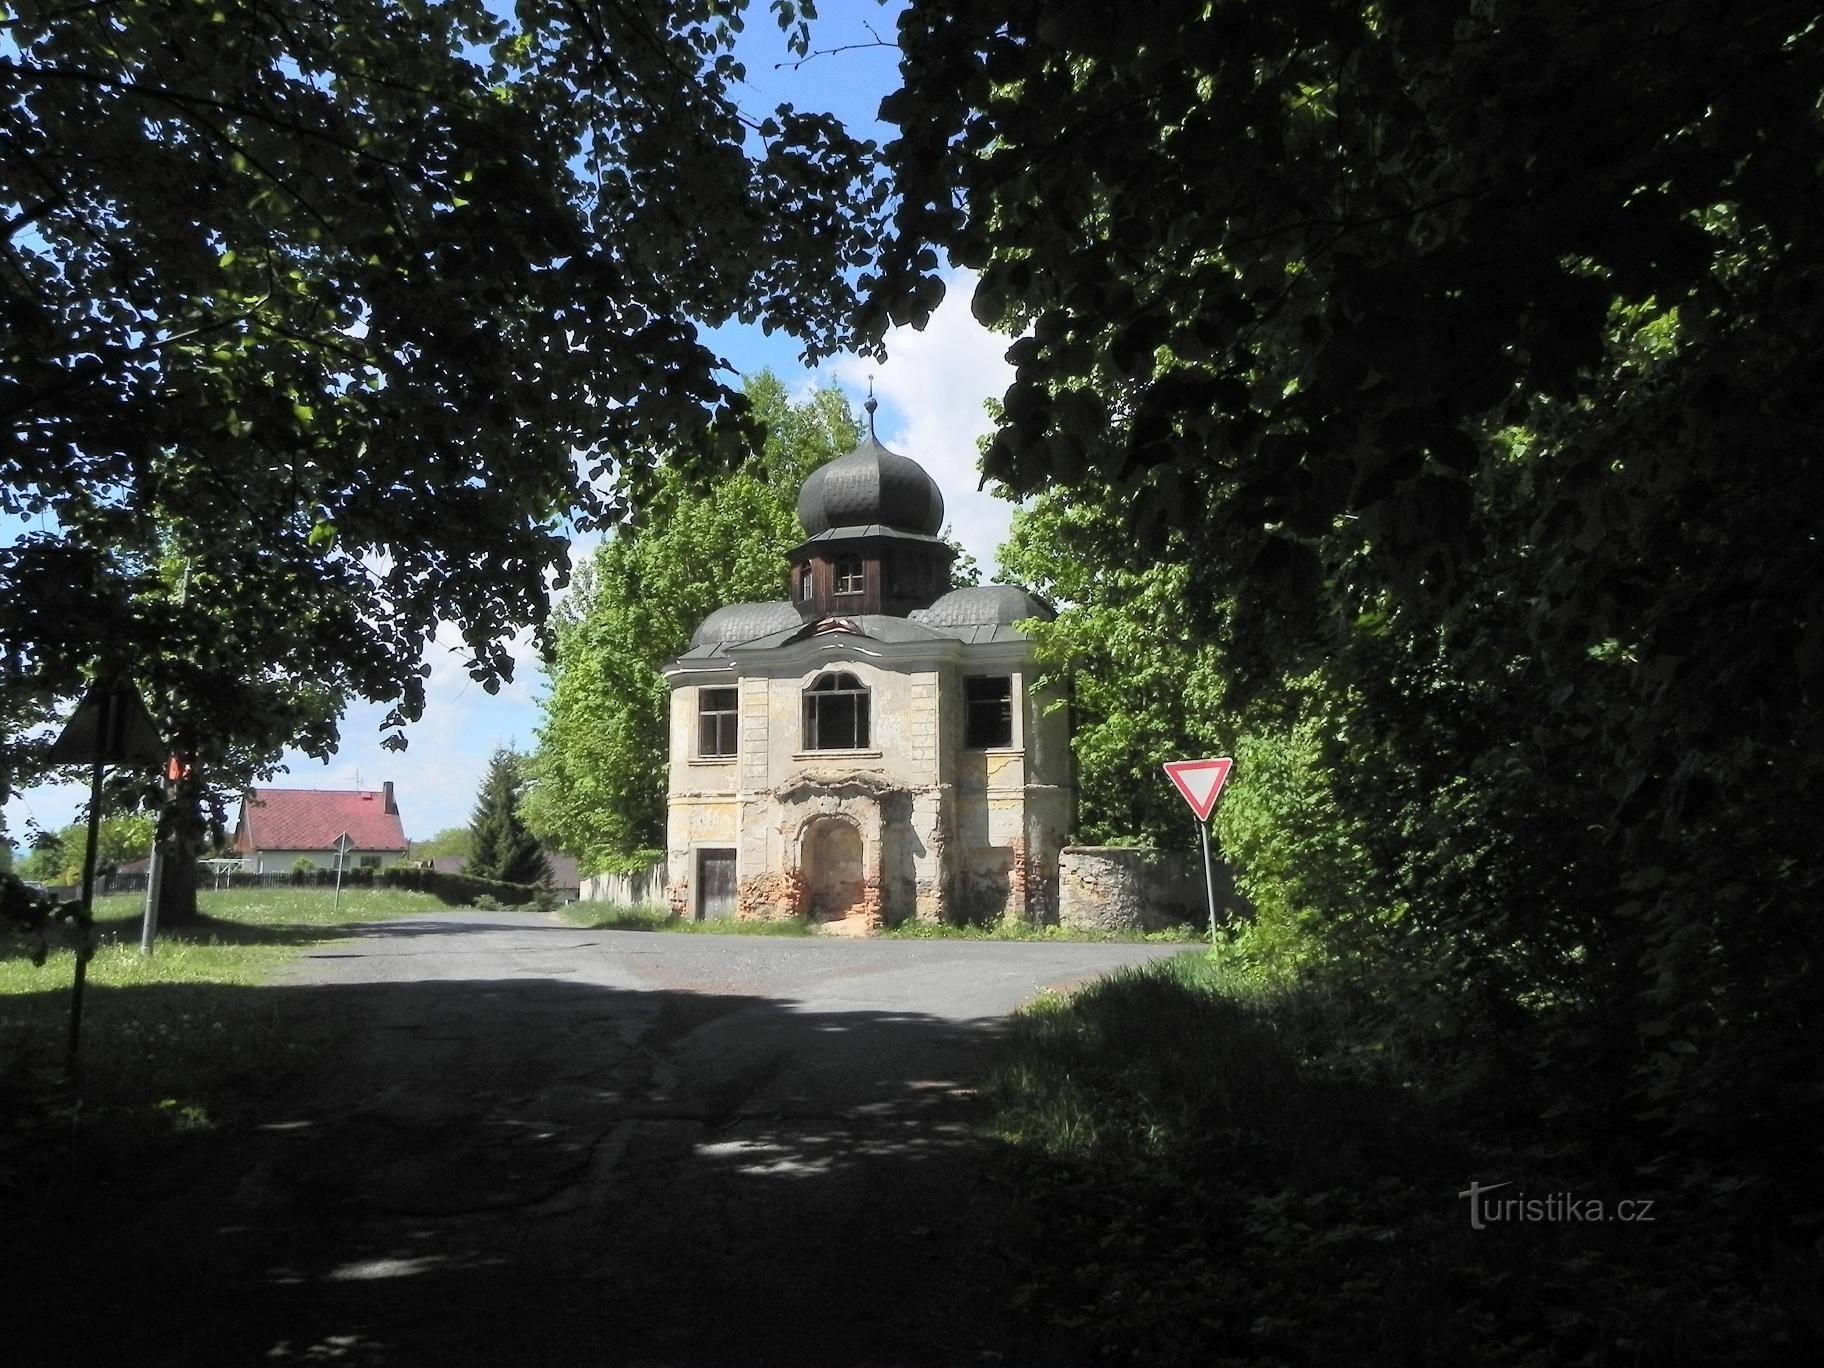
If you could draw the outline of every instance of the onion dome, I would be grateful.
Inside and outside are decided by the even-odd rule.
[[[883,447],[874,436],[870,426],[870,433],[854,451],[813,471],[799,493],[797,512],[807,536],[814,537],[831,529],[876,525],[887,529],[936,536],[944,522],[944,502],[937,484],[918,462]]]

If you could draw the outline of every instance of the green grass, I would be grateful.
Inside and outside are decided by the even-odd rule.
[[[1687,1365],[1815,1362],[1824,1356],[1824,1257],[1721,1226],[1738,1211],[1667,1176],[1613,1170],[1596,1141],[1560,1134],[1495,1081],[1396,1046],[1360,1008],[1317,991],[1264,987],[1194,953],[1120,974],[1066,998],[1043,998],[1017,1017],[989,1085],[1039,1229],[1039,1255],[1021,1299],[1080,1332],[1105,1362],[1218,1365],[1331,1364]],[[1464,1191],[1471,1181],[1512,1184],[1504,1193],[1657,1202],[1652,1223],[1541,1221],[1471,1228]]]
[[[200,924],[162,933],[148,958],[138,948],[143,899],[136,895],[100,899],[96,905],[96,950],[87,968],[81,1053],[84,1126],[107,1132],[113,1144],[130,1145],[212,1127],[244,1098],[279,1086],[319,1054],[340,1028],[337,1023],[284,1016],[256,990],[284,963],[308,947],[342,939],[359,923],[446,910],[430,895],[387,890],[344,890],[338,910],[328,889],[207,890],[199,895]],[[0,948],[0,1117],[11,1116],[13,1125],[0,1128],[0,1187],[31,1137],[67,1119],[71,1100],[63,1086],[74,957],[70,948],[56,950],[35,967],[15,941]]]
[[[984,926],[907,921],[882,933],[890,939],[915,940],[1014,941],[1196,944],[1206,939],[1207,934],[1194,926],[1177,926],[1154,932],[1122,932],[1069,929],[1054,925],[1035,926],[1015,920],[1007,920]]]
[[[98,945],[87,974],[90,984],[121,986],[181,982],[252,983],[303,946],[343,937],[353,924],[446,910],[430,895],[391,890],[344,890],[338,909],[331,891],[301,888],[208,891],[199,892],[200,924],[183,928],[162,928],[150,958],[138,953],[144,895],[118,895],[96,900],[94,934]],[[32,966],[22,944],[0,942],[0,997],[43,991],[48,981],[68,982],[73,972],[73,952],[66,948],[52,953],[43,966]]]
[[[732,918],[706,921],[697,921],[672,917],[666,910],[608,903],[576,902],[560,906],[557,914],[568,923],[587,929],[630,930],[681,934],[796,937],[815,934],[801,921],[745,921]]]
[[[753,921],[733,919],[698,921],[673,917],[663,909],[577,901],[559,909],[560,918],[582,928],[668,932],[680,934],[758,936],[806,936],[816,934],[804,921]],[[1035,927],[1011,921],[984,927],[909,922],[882,932],[886,938],[904,940],[1021,941],[1197,943],[1204,937],[1196,927],[1178,927],[1155,933],[1112,933],[1068,930],[1054,926]]]

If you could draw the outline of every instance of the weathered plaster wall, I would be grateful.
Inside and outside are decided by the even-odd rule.
[[[698,688],[736,685],[733,673],[700,676],[672,692],[668,854],[670,904],[682,915],[695,914],[690,882],[696,851],[709,845],[737,850],[737,916],[795,916],[840,903],[875,927],[909,919],[995,921],[1007,916],[1048,922],[1056,917],[1056,853],[1072,820],[1067,719],[1027,692],[1024,671],[1004,664],[935,664],[928,668],[889,668],[864,659],[831,658],[816,666],[757,672],[740,681],[739,754],[731,758],[696,759]],[[861,750],[806,752],[802,747],[805,688],[828,669],[852,672],[870,692],[870,744]],[[966,676],[1009,673],[1014,689],[1014,735],[1008,747],[970,751],[963,748]],[[820,879],[816,849],[806,847],[808,825],[820,817],[841,817],[858,831],[863,852],[857,889],[836,899]]]

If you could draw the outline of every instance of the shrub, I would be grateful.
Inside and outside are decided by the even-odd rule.
[[[488,899],[490,908],[521,906],[532,901],[539,891],[531,886],[494,881],[463,874],[447,873],[421,867],[393,866],[380,872],[380,882],[387,887],[400,888],[432,894],[447,905],[484,907],[482,899]]]

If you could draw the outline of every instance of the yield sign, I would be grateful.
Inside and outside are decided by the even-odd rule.
[[[1174,785],[1190,806],[1200,822],[1208,821],[1233,764],[1232,758],[1218,758],[1168,762],[1163,767]]]

